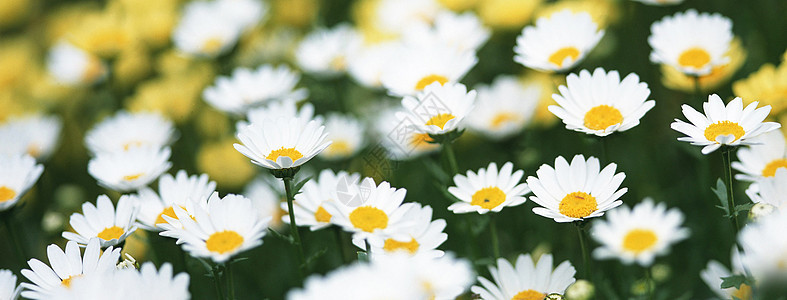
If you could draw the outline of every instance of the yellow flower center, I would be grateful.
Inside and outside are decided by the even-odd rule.
[[[234,231],[228,230],[224,230],[226,231],[216,232],[210,235],[210,236],[206,241],[206,247],[209,251],[217,253],[222,254],[233,251],[239,248],[245,239],[241,235]]]
[[[516,114],[505,112],[501,112],[496,115],[491,121],[491,128],[495,129],[499,128],[505,124],[508,123],[516,122],[519,118]]]
[[[709,53],[703,49],[698,47],[694,47],[688,49],[681,53],[678,59],[678,64],[684,67],[702,68],[704,66],[709,63],[711,58]]]
[[[633,229],[628,232],[625,236],[623,242],[623,249],[637,254],[641,252],[645,251],[653,247],[656,243],[658,239],[657,235],[653,231],[649,229]]]
[[[61,283],[61,285],[67,288],[70,288],[71,284],[73,279],[78,278],[84,276],[81,274],[77,275],[72,275],[67,278],[62,280]]]
[[[750,286],[745,284],[741,284],[740,288],[735,290],[730,296],[743,300],[748,300],[752,299],[751,291],[751,287]]]
[[[620,111],[612,106],[604,105],[600,105],[592,108],[585,114],[584,119],[584,126],[592,130],[603,130],[613,125],[621,123],[623,121],[623,117]]]
[[[16,196],[16,192],[12,189],[8,187],[4,186],[0,186],[0,202],[3,202],[11,200]]]
[[[388,223],[388,217],[386,213],[377,208],[369,206],[365,206],[357,208],[350,213],[349,218],[353,226],[367,232],[372,232],[376,229],[383,229],[387,227]]]
[[[438,145],[434,144],[430,144],[434,140],[426,133],[419,133],[413,135],[411,141],[411,145],[417,148],[426,148],[435,147]]]
[[[530,289],[519,292],[510,299],[512,300],[542,300],[545,298],[546,294]]]
[[[346,68],[347,63],[346,62],[346,58],[343,56],[338,56],[331,60],[330,64],[329,64],[331,69],[338,71],[345,70]]]
[[[168,223],[163,217],[163,216],[167,216],[173,219],[178,220],[178,218],[174,211],[174,208],[175,207],[171,206],[166,208],[158,215],[154,225],[162,224],[166,224]],[[192,220],[196,221],[194,217],[192,215]],[[185,210],[185,207],[181,206],[181,208]]]
[[[352,152],[352,147],[347,141],[341,140],[335,140],[326,150],[327,154],[331,155],[332,156],[349,156]]]
[[[550,62],[559,67],[563,67],[563,62],[567,57],[571,57],[570,63],[576,60],[580,56],[580,51],[576,47],[571,46],[565,47],[560,49],[555,52],[548,58],[549,62]]]
[[[321,207],[320,205],[314,214],[316,221],[326,223],[330,222],[332,215],[325,210],[322,206]]]
[[[448,78],[441,75],[431,74],[424,77],[418,81],[415,88],[418,92],[422,90],[427,86],[435,82],[439,82],[442,85],[448,82]]]
[[[123,145],[123,149],[127,151],[128,150],[133,147],[138,147],[144,144],[140,141],[129,141]]]
[[[103,66],[99,60],[95,57],[91,57],[88,61],[82,73],[81,78],[83,82],[92,82],[102,75],[103,71]]]
[[[472,197],[471,205],[479,206],[485,209],[492,209],[503,203],[506,199],[506,195],[500,188],[496,187],[486,187],[475,192]]]
[[[145,173],[139,173],[135,174],[127,175],[123,176],[123,180],[128,181],[132,181],[137,179],[141,177]]]
[[[437,126],[442,130],[447,122],[455,118],[455,116],[449,113],[441,113],[429,119],[426,123],[427,127],[429,125],[433,125]]]
[[[597,203],[595,197],[583,192],[573,192],[564,197],[559,204],[559,209],[560,213],[566,216],[574,218],[583,218],[590,215],[597,210]]]
[[[41,149],[42,150],[40,146],[34,143],[31,143],[27,148],[27,149],[26,153],[31,156],[35,158],[38,158],[41,153]]]
[[[290,158],[293,162],[303,157],[303,155],[297,150],[293,147],[294,148],[287,148],[281,147],[280,149],[271,151],[271,153],[265,158],[272,161],[277,161],[277,159],[281,156],[286,156]]]
[[[107,241],[115,239],[119,239],[124,233],[123,229],[117,226],[111,226],[113,227],[108,227],[101,231],[97,236],[98,237],[102,239]]]
[[[787,168],[787,159],[776,159],[768,163],[762,171],[762,176],[767,177],[771,177],[775,176],[776,171],[780,168]],[[2,197],[0,197],[0,200],[2,200]]]
[[[408,242],[403,242],[397,241],[391,238],[385,240],[384,246],[384,250],[388,252],[392,252],[401,250],[403,251],[407,251],[412,254],[416,253],[419,247],[419,243],[413,238]]]
[[[217,53],[221,48],[223,45],[222,39],[215,37],[208,39],[203,43],[201,49],[204,53],[213,54]]]
[[[708,141],[715,142],[718,137],[724,135],[734,135],[735,138],[733,142],[741,138],[745,133],[744,129],[737,123],[724,120],[726,121],[720,121],[710,125],[704,130],[704,135]]]

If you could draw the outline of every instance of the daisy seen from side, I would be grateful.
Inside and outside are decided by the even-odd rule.
[[[466,86],[460,83],[448,83],[444,84],[436,83],[432,83],[426,87],[414,97],[410,96],[405,96],[401,102],[406,112],[397,114],[399,121],[409,126],[417,132],[438,135],[446,134],[455,130],[461,130],[464,126],[462,122],[465,117],[470,114],[474,106],[477,93],[473,90],[468,91]]]
[[[169,147],[161,148],[146,146],[136,146],[124,151],[106,152],[99,153],[88,162],[88,173],[97,180],[98,184],[109,189],[121,192],[134,191],[146,186],[153,181],[170,168],[172,164],[169,160],[171,152]]]
[[[203,205],[215,190],[216,182],[210,181],[207,174],[195,175],[189,176],[185,170],[179,170],[175,176],[169,174],[165,174],[159,178],[158,185],[158,193],[149,188],[143,188],[135,196],[138,200],[140,209],[137,218],[143,228],[147,230],[160,231],[159,224],[165,224],[169,223],[162,217],[166,215],[172,218],[177,218],[174,212],[174,207],[178,206],[188,211],[193,210],[193,205]]]
[[[469,129],[496,140],[504,139],[516,135],[530,122],[535,111],[542,93],[541,87],[531,84],[526,84],[516,77],[510,76],[498,76],[491,85],[484,85],[476,86],[477,98],[473,111],[467,117],[467,124]]]
[[[553,255],[544,253],[536,262],[529,254],[519,254],[514,266],[503,258],[498,258],[496,266],[490,266],[489,270],[494,282],[479,276],[477,281],[481,284],[470,287],[472,292],[480,295],[481,299],[488,300],[501,300],[516,299],[531,300],[542,299],[547,295],[551,293],[563,294],[567,287],[577,280],[574,277],[576,271],[569,261],[563,261],[558,266],[553,268]]]
[[[7,210],[15,206],[19,200],[37,181],[44,170],[44,167],[36,162],[30,155],[0,155],[0,212]]]
[[[779,169],[787,169],[787,142],[782,132],[775,130],[763,134],[752,139],[753,144],[743,147],[737,151],[738,161],[732,163],[731,167],[741,172],[741,174],[736,174],[736,180],[755,181],[767,177],[773,177]]]
[[[585,12],[575,13],[569,10],[564,10],[547,17],[539,18],[534,26],[526,26],[516,40],[514,61],[527,67],[542,71],[558,72],[570,69],[583,60],[596,45],[604,35],[604,30],[599,30],[597,25],[589,14]]]
[[[175,130],[173,122],[164,118],[161,114],[153,112],[130,113],[125,111],[121,111],[110,117],[103,120],[91,128],[85,135],[85,142],[89,150],[95,154],[101,152],[116,152],[128,150],[132,147],[143,146],[147,146],[155,148],[162,148],[167,146],[175,139]]]
[[[647,40],[653,50],[650,55],[650,60],[655,63],[667,64],[689,75],[698,76],[709,74],[714,67],[728,63],[729,59],[726,55],[733,39],[732,28],[732,22],[719,14],[699,13],[693,9],[665,17],[651,25],[651,34]]]
[[[128,195],[122,195],[118,201],[117,207],[115,207],[107,195],[99,195],[95,204],[88,202],[83,203],[82,208],[82,213],[75,213],[71,215],[69,223],[75,232],[63,232],[62,235],[65,239],[76,242],[82,245],[86,245],[92,239],[98,237],[100,240],[101,247],[115,246],[121,243],[138,228],[135,222],[139,208],[135,198]]]
[[[251,159],[251,162],[262,167],[274,170],[296,168],[302,165],[327,148],[332,142],[326,140],[328,134],[325,130],[325,126],[314,120],[310,121],[302,126],[298,118],[279,118],[277,119],[267,119],[260,123],[252,123],[238,131],[237,138],[241,143],[234,144],[235,149],[245,156]]]

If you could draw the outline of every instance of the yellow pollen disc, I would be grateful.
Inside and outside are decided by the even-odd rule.
[[[135,174],[127,175],[123,176],[123,180],[128,181],[130,181],[135,180],[141,177],[145,173],[139,173]]]
[[[541,293],[531,289],[529,289],[520,292],[513,296],[511,300],[542,300],[544,299],[546,295],[545,293]]]
[[[16,192],[12,189],[5,186],[0,186],[0,202],[3,202],[8,201],[12,199],[16,196]]]
[[[449,121],[455,118],[455,116],[449,113],[442,113],[435,116],[434,116],[427,121],[425,125],[433,125],[437,126],[441,129],[444,129],[445,124]]]
[[[613,125],[621,123],[623,121],[623,117],[619,110],[611,106],[605,105],[600,105],[592,108],[585,114],[584,119],[584,126],[592,130],[603,130]]]
[[[123,235],[124,231],[123,229],[117,226],[114,226],[106,228],[99,233],[98,233],[97,237],[107,241],[114,239],[118,239]]]
[[[217,253],[222,254],[238,249],[244,241],[243,237],[236,232],[229,230],[224,230],[226,231],[216,232],[210,235],[210,236],[206,241],[206,247],[209,251]]]
[[[503,203],[506,199],[506,194],[502,190],[497,187],[486,187],[475,192],[472,197],[471,205],[479,206],[485,209],[492,209]]]
[[[762,175],[765,177],[771,177],[775,176],[776,171],[780,168],[787,168],[787,159],[776,159],[768,163],[762,171]],[[2,198],[0,195],[0,200],[2,200]]]
[[[442,85],[449,81],[447,77],[440,75],[432,74],[424,77],[418,81],[415,88],[418,92],[422,90],[427,86],[435,82],[439,82]]]
[[[327,223],[331,221],[332,215],[325,210],[322,206],[319,206],[315,213],[314,214],[315,219],[319,222]]]
[[[346,69],[346,58],[343,56],[336,56],[330,63],[330,68],[334,70],[340,71]]]
[[[597,210],[597,203],[595,197],[583,192],[573,192],[564,197],[559,204],[559,209],[560,213],[566,216],[574,218],[583,218],[588,216]]]
[[[743,300],[748,300],[752,299],[751,291],[751,287],[749,285],[745,284],[741,284],[740,288],[734,291],[730,296]]]
[[[376,229],[383,229],[387,228],[388,222],[388,217],[386,213],[377,208],[369,206],[363,206],[357,208],[350,213],[349,218],[353,226],[367,232],[372,232]]]
[[[734,135],[735,138],[733,142],[741,138],[745,133],[744,129],[738,124],[734,122],[728,121],[720,121],[715,123],[708,126],[704,131],[705,136],[708,141],[715,142],[718,137],[724,135]]]
[[[580,55],[580,51],[576,47],[570,46],[569,47],[565,47],[558,50],[549,57],[548,60],[559,67],[563,67],[563,62],[567,57],[571,57],[571,62],[575,61]]]
[[[684,67],[702,68],[709,63],[711,58],[709,53],[703,49],[697,47],[693,47],[688,49],[681,53],[678,59],[678,64]]]
[[[158,216],[154,224],[154,225],[163,224],[167,224],[167,222],[163,217],[163,216],[167,216],[174,219],[178,219],[176,215],[172,206],[165,208]]]
[[[501,112],[496,115],[492,120],[490,126],[491,124],[491,128],[495,129],[499,128],[505,124],[517,121],[519,117],[513,113]]]
[[[623,249],[631,252],[638,253],[645,251],[653,247],[656,243],[658,239],[656,234],[652,230],[648,229],[633,229],[628,232],[625,236],[623,242]]]
[[[125,150],[129,150],[132,147],[137,147],[143,145],[143,142],[139,141],[131,141],[123,145],[123,149]]]
[[[221,48],[223,44],[221,39],[217,38],[214,37],[209,39],[204,42],[201,48],[202,51],[206,53],[213,54],[218,52]]]
[[[84,70],[83,70],[81,78],[83,82],[92,82],[102,75],[103,71],[103,66],[100,61],[96,58],[90,58],[87,63]]]
[[[282,156],[286,156],[290,158],[293,162],[303,157],[303,155],[297,150],[293,147],[294,148],[287,148],[281,147],[280,149],[271,151],[271,153],[265,158],[272,161],[277,161],[278,157]]]
[[[426,133],[417,133],[419,134],[414,134],[411,139],[411,145],[417,148],[424,148],[432,146],[438,146],[435,144],[430,144],[434,140]]]
[[[80,275],[74,275],[67,277],[69,278],[64,279],[61,281],[61,285],[69,289],[72,282],[73,279],[76,278],[82,277],[81,273]]]
[[[400,242],[395,240],[391,238],[385,239],[384,248],[387,252],[392,252],[400,250],[407,251],[412,254],[416,253],[419,247],[419,243],[413,238],[408,242]]]
[[[331,144],[325,151],[331,155],[336,156],[347,156],[351,154],[352,153],[352,149],[351,145],[347,142],[343,140],[336,140],[331,143]]]

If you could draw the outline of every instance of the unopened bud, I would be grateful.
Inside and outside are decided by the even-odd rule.
[[[568,287],[565,293],[566,298],[570,300],[585,300],[592,299],[595,293],[595,289],[594,285],[590,282],[583,279],[578,280]]]
[[[773,205],[761,202],[753,205],[750,210],[748,216],[749,220],[755,222],[759,220],[763,217],[767,216],[771,214],[775,211],[775,207]]]
[[[543,299],[548,300],[563,300],[565,299],[563,295],[556,293],[553,293],[549,294]]]
[[[651,269],[651,274],[654,281],[658,282],[662,282],[669,278],[671,274],[671,269],[668,265],[664,264],[655,264]]]

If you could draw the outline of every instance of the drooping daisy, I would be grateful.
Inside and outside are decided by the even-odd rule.
[[[362,42],[362,38],[360,34],[350,26],[346,24],[341,24],[331,29],[327,29],[323,28],[317,29],[308,34],[300,43],[295,53],[297,65],[306,72],[316,74],[322,76],[335,76],[345,71],[347,67],[347,60],[351,56],[358,50]]]
[[[420,45],[408,45],[399,49],[389,58],[389,62],[381,76],[381,82],[391,95],[400,96],[414,95],[422,91],[428,86],[436,82],[442,85],[451,82],[458,82],[478,61],[474,51],[462,51],[446,45],[434,45],[430,46]]]
[[[439,135],[444,134],[463,128],[462,120],[471,112],[474,106],[476,95],[476,91],[472,90],[468,91],[465,85],[458,83],[432,83],[426,87],[414,97],[410,96],[405,96],[402,100],[402,105],[406,112],[397,115],[400,121],[407,121],[414,130],[419,132]]]
[[[518,78],[510,76],[498,76],[490,86],[483,85],[475,87],[478,93],[474,110],[467,117],[467,124],[470,129],[497,140],[509,137],[521,131],[529,122],[534,113],[542,93],[541,87],[531,84],[525,85]]]
[[[333,216],[326,209],[329,203],[339,201],[338,190],[340,184],[344,186],[354,186],[358,184],[360,180],[360,174],[343,171],[336,173],[329,169],[324,169],[319,174],[316,180],[310,180],[304,185],[301,193],[296,194],[293,203],[293,207],[296,223],[300,226],[309,226],[312,231],[321,229],[333,224]],[[285,223],[290,223],[286,215],[282,218]],[[282,209],[287,209],[286,203],[281,204]]]
[[[406,44],[417,45],[439,44],[451,46],[461,51],[476,51],[487,41],[491,34],[490,30],[482,24],[481,20],[473,13],[469,12],[458,14],[448,11],[440,11],[432,23],[426,22],[415,22],[405,27],[402,37]]]
[[[553,94],[553,99],[559,104],[550,106],[548,110],[561,119],[568,129],[600,136],[606,136],[617,131],[625,131],[639,124],[639,120],[651,109],[655,106],[655,100],[646,100],[650,94],[647,84],[639,81],[639,77],[633,73],[629,74],[621,81],[617,71],[606,72],[601,68],[596,68],[592,74],[586,70],[580,71],[579,76],[572,73],[567,78],[567,85],[558,87],[561,95]]]
[[[615,258],[619,259],[625,264],[637,263],[642,266],[651,266],[656,256],[667,254],[671,245],[689,237],[689,229],[680,227],[684,219],[683,213],[676,209],[667,210],[665,203],[654,204],[653,199],[647,198],[642,202],[630,209],[626,206],[608,212],[607,220],[595,221],[591,229],[591,236],[602,245],[593,251],[594,258],[603,259]]]
[[[316,120],[322,124],[323,121],[321,116],[314,116],[314,106],[310,103],[304,103],[299,107],[295,100],[291,98],[287,98],[280,101],[273,101],[262,107],[258,107],[248,110],[246,115],[248,121],[239,121],[236,125],[236,130],[239,131],[244,127],[252,123],[261,123],[266,119],[276,119],[281,117],[286,118],[299,118],[299,123],[303,126],[312,120]]]
[[[306,98],[308,92],[304,89],[294,89],[300,79],[300,75],[285,65],[274,66],[266,64],[254,70],[245,68],[236,68],[230,76],[219,76],[214,83],[214,85],[207,88],[203,91],[203,98],[212,106],[221,111],[236,114],[243,114],[251,108],[273,101],[288,99],[299,101]]]
[[[78,213],[72,214],[70,218],[69,223],[75,232],[62,232],[63,238],[77,242],[82,245],[86,245],[92,238],[99,237],[102,249],[103,248],[120,244],[138,228],[135,222],[138,211],[138,203],[128,195],[122,195],[118,201],[116,209],[107,195],[99,195],[96,201],[96,205],[89,202],[82,203],[82,214]]]
[[[691,124],[677,119],[671,124],[671,128],[689,136],[677,138],[681,141],[689,142],[693,145],[703,146],[702,153],[709,154],[724,145],[730,146],[749,145],[753,143],[750,139],[767,132],[780,128],[781,124],[773,122],[763,122],[770,112],[770,106],[757,108],[758,102],[751,103],[744,109],[741,98],[737,97],[731,101],[725,106],[718,94],[712,94],[703,105],[704,115],[700,113],[690,106],[685,104],[682,107],[683,113]]]
[[[148,146],[154,148],[162,148],[169,145],[174,138],[175,130],[172,121],[165,119],[162,115],[153,112],[149,113],[132,113],[121,111],[113,116],[105,119],[91,128],[85,135],[85,142],[88,148],[92,153],[125,151],[132,147],[143,146]]]
[[[733,162],[731,166],[743,174],[737,174],[735,178],[739,180],[754,181],[766,177],[773,177],[779,169],[787,169],[787,143],[782,132],[778,131],[772,131],[761,135],[752,139],[753,144],[742,148],[737,151],[739,162]]]
[[[169,146],[163,149],[149,146],[140,146],[136,147],[132,147],[125,151],[111,152],[103,152],[99,153],[88,162],[88,173],[97,180],[99,185],[114,190],[122,192],[137,190],[145,186],[157,178],[163,173],[170,168],[172,164],[168,161],[171,153]]]
[[[254,248],[262,244],[262,238],[266,233],[270,218],[261,219],[258,212],[254,210],[251,200],[240,195],[229,194],[221,199],[216,191],[207,202],[207,209],[196,205],[192,220],[190,213],[179,207],[174,208],[178,223],[182,224],[182,229],[168,224],[159,225],[165,230],[160,235],[176,238],[178,244],[182,244],[183,249],[193,256],[210,258],[217,263],[225,262],[238,253]],[[173,221],[176,219],[164,216],[167,221]]]
[[[159,178],[158,186],[159,194],[149,188],[142,188],[135,197],[139,200],[139,213],[136,218],[146,230],[162,230],[156,225],[168,223],[162,216],[168,216],[172,218],[176,218],[173,207],[178,206],[187,210],[192,209],[192,206],[202,203],[206,203],[211,194],[215,191],[216,183],[213,181],[209,181],[208,174],[195,175],[189,176],[185,170],[180,170],[174,177],[169,174],[165,174]]]
[[[40,161],[45,160],[53,153],[58,143],[59,137],[62,127],[60,119],[54,116],[33,114],[24,116],[17,118],[12,118],[0,126],[0,140],[4,141],[0,145],[0,153],[7,154],[27,154],[35,158]]]
[[[719,262],[714,260],[709,261],[706,266],[706,268],[701,271],[700,276],[712,292],[722,299],[735,299],[733,297],[743,300],[747,300],[752,299],[751,294],[752,290],[750,285],[743,284],[738,288],[731,287],[733,288],[722,289],[721,286],[724,277],[728,277],[734,275],[745,275],[745,269],[741,261],[740,254],[736,246],[734,247],[732,253],[732,271]]]
[[[42,165],[36,163],[35,159],[26,154],[24,155],[0,155],[0,211],[4,211],[14,206],[19,200],[35,183],[43,172],[44,168]]]
[[[765,203],[779,209],[787,207],[787,168],[779,168],[772,177],[761,178],[753,183],[746,189],[746,193],[753,203]]]
[[[553,269],[553,258],[551,254],[543,254],[535,263],[530,254],[520,254],[513,266],[506,260],[502,258],[497,259],[497,267],[490,266],[489,270],[494,282],[479,276],[478,281],[482,284],[472,286],[471,291],[480,295],[481,299],[488,300],[531,299],[542,299],[547,295],[551,293],[563,294],[567,287],[575,281],[574,275],[576,271],[569,261],[564,261]]]
[[[534,194],[530,199],[541,206],[533,208],[534,213],[548,218],[552,218],[557,222],[573,222],[601,216],[607,211],[622,204],[619,198],[627,192],[627,188],[618,189],[626,175],[622,172],[615,174],[617,164],[611,163],[601,170],[598,158],[590,157],[586,160],[583,155],[575,155],[570,164],[561,156],[556,158],[554,168],[546,164],[542,165],[536,172],[537,177],[529,176],[526,182]]]
[[[517,43],[514,49],[515,55],[513,60],[527,67],[542,71],[562,71],[570,69],[584,59],[600,40],[604,34],[604,30],[598,30],[598,26],[593,21],[590,15],[586,12],[574,13],[569,10],[553,13],[549,18],[539,18],[534,26],[526,26],[517,39]]]
[[[477,173],[468,170],[466,176],[459,174],[455,175],[453,179],[455,185],[448,188],[449,192],[461,201],[451,205],[447,208],[455,213],[463,213],[476,212],[484,214],[490,211],[495,212],[500,212],[504,207],[511,206],[516,206],[522,204],[526,201],[525,195],[531,191],[528,185],[520,182],[524,174],[522,170],[513,171],[513,163],[507,161],[499,171],[496,163],[492,162],[488,167],[479,169]]]
[[[101,252],[100,242],[97,237],[89,241],[83,255],[80,255],[80,248],[76,242],[70,241],[66,244],[65,252],[53,243],[47,247],[47,256],[49,260],[49,266],[37,259],[31,259],[27,262],[31,269],[23,269],[21,272],[31,283],[20,283],[23,289],[22,296],[29,299],[49,299],[62,289],[67,289],[76,281],[83,280],[87,277],[104,276],[115,270],[115,265],[120,256],[120,248],[114,249],[110,247]]]
[[[4,269],[0,269],[0,299],[11,300],[16,300],[20,292],[22,287],[17,285],[17,278],[12,271]]]
[[[668,64],[687,74],[694,75],[704,75],[710,73],[713,67],[726,64],[730,60],[726,55],[731,44],[732,38],[732,24],[729,19],[718,14],[700,13],[693,9],[665,17],[651,25],[651,34],[647,40],[653,49],[650,55],[650,60],[655,63]]]
[[[762,217],[756,223],[748,224],[738,233],[738,241],[743,250],[741,254],[741,260],[743,263],[760,284],[769,284],[773,282],[783,283],[787,278],[787,265],[785,255],[787,252],[787,239],[785,238],[784,231],[787,226],[787,210],[781,209],[769,215]]]
[[[309,122],[304,126],[300,124],[299,119],[295,118],[281,118],[277,119],[267,119],[262,123],[253,123],[243,128],[237,133],[237,137],[241,144],[234,144],[235,149],[247,157],[255,164],[270,169],[278,170],[298,167],[306,162],[327,148],[332,142],[326,140],[328,133],[324,132],[325,127],[313,120]]]
[[[364,140],[364,125],[358,120],[349,115],[333,114],[329,114],[326,118],[325,126],[328,133],[327,139],[332,141],[331,145],[318,155],[321,158],[328,160],[334,160],[343,159],[351,157],[360,151],[363,146]]]
[[[97,82],[103,80],[107,72],[106,67],[99,58],[65,41],[60,41],[50,51],[47,58],[47,69],[56,82],[70,86],[85,85],[89,85]]]
[[[442,219],[432,220],[432,208],[429,206],[422,206],[415,202],[413,206],[403,218],[411,221],[411,225],[402,227],[395,233],[390,236],[378,235],[373,235],[369,237],[370,253],[374,256],[380,254],[406,253],[414,256],[418,255],[422,255],[430,257],[440,257],[444,255],[444,251],[436,249],[447,240],[447,234],[443,232],[446,226],[446,221]],[[355,245],[364,250],[365,245]]]
[[[272,218],[268,226],[275,230],[281,229],[286,225],[285,221],[289,221],[286,208],[287,206],[284,187],[282,180],[276,178],[268,174],[262,174],[250,182],[244,190],[243,195],[251,200],[254,208],[260,215],[260,218]]]

